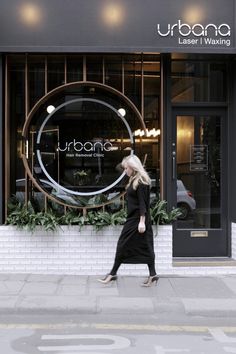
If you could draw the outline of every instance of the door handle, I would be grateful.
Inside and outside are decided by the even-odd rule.
[[[176,153],[174,150],[172,153],[172,179],[175,180],[176,178]]]

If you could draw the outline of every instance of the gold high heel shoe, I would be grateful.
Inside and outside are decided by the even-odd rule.
[[[98,281],[104,284],[107,284],[113,281],[117,280],[117,275],[106,274],[108,275],[104,276],[106,277],[102,279],[97,279]]]
[[[147,280],[140,285],[144,287],[149,287],[153,285],[154,284],[156,285],[158,280],[159,280],[158,276],[156,275],[152,276],[149,276]]]

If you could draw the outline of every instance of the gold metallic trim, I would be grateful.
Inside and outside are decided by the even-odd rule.
[[[83,59],[83,82],[86,82],[87,78],[87,64],[86,57],[84,54]]]
[[[45,96],[48,92],[48,58],[49,57],[45,56],[45,70],[44,68],[45,72],[44,74],[45,78]]]
[[[27,120],[28,113],[29,109],[29,100],[28,79],[28,54],[26,54],[25,59],[25,120]]]
[[[115,199],[122,198],[126,192],[121,193],[118,197],[113,199],[109,201],[98,205],[82,207],[80,206],[74,206],[61,201],[46,192],[40,185],[34,177],[29,166],[27,158],[25,151],[26,151],[25,147],[28,137],[28,130],[31,120],[38,109],[41,105],[43,103],[56,93],[68,87],[71,87],[79,85],[82,86],[92,86],[102,88],[117,95],[118,96],[123,98],[129,107],[131,107],[137,116],[144,130],[146,131],[146,127],[143,119],[139,111],[129,98],[124,95],[119,91],[109,86],[100,83],[94,82],[88,82],[80,81],[78,82],[74,82],[63,85],[56,88],[51,91],[46,95],[39,100],[31,110],[28,115],[27,119],[24,125],[22,133],[24,144],[23,142],[22,156],[22,160],[27,174],[30,179],[35,186],[40,191],[44,194],[46,198],[49,198],[57,203],[67,207],[78,209],[90,209],[99,208],[109,204],[113,203]]]
[[[30,169],[26,158],[25,155],[22,155],[22,159],[25,169],[25,170],[32,182],[39,191],[42,192],[45,197],[45,210],[47,210],[47,199],[50,199],[55,202],[66,207],[75,209],[79,209],[83,210],[83,214],[86,215],[88,209],[95,209],[100,208],[113,203],[115,200],[120,199],[124,200],[124,196],[126,192],[122,192],[118,197],[104,203],[96,205],[88,206],[85,207],[68,204],[59,200],[53,196],[49,194],[39,185],[37,181],[33,176]]]
[[[146,132],[146,126],[142,116],[137,108],[134,104],[128,97],[124,95],[119,91],[114,88],[110,87],[110,86],[95,82],[87,81],[78,81],[76,82],[68,83],[64,85],[59,86],[52,90],[46,95],[41,98],[33,107],[29,113],[26,121],[23,128],[22,135],[26,140],[28,135],[27,133],[30,122],[33,116],[41,105],[43,103],[56,93],[61,91],[62,90],[67,87],[71,87],[79,85],[82,86],[92,86],[105,89],[114,94],[124,99],[128,106],[134,111],[142,126],[142,130],[143,128]]]
[[[64,82],[66,85],[67,81],[67,57],[65,54],[64,59]]]
[[[26,54],[25,57],[25,122],[27,119],[27,117],[29,109],[29,83],[28,62],[28,54]],[[28,204],[29,196],[29,178],[25,170],[25,202],[26,206]]]
[[[105,84],[105,59],[103,55],[102,62],[102,83]]]
[[[7,56],[6,55],[5,66],[5,219],[7,216],[7,203],[10,196],[10,187],[9,183],[10,179],[10,130],[10,125],[9,106],[10,102],[9,95],[9,87],[8,66],[8,61],[9,57]]]
[[[142,52],[141,61],[141,114],[144,120],[144,71],[143,58],[143,54]]]
[[[125,90],[125,67],[124,62],[124,58],[122,55],[122,94],[124,94]]]

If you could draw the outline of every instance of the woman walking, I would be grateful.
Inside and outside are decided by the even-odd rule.
[[[153,240],[153,233],[149,209],[150,199],[150,179],[139,158],[135,155],[131,155],[124,158],[122,162],[122,166],[129,179],[129,181],[126,188],[127,192],[126,196],[127,200],[127,218],[118,241],[117,246],[114,264],[109,274],[108,274],[102,279],[97,279],[102,283],[106,284],[117,279],[117,271],[122,263],[137,264],[148,264],[149,276],[142,286],[148,287],[155,283],[156,284],[158,280],[155,269],[155,258]]]

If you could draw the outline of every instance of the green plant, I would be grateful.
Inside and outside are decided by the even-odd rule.
[[[20,229],[25,229],[34,232],[37,226],[41,226],[47,231],[55,231],[59,225],[59,219],[53,211],[49,209],[50,210],[39,212],[35,212],[31,202],[29,201],[26,205],[17,200],[18,199],[14,197],[9,200],[8,206],[8,215],[5,224],[9,225],[13,225]]]
[[[126,210],[122,209],[122,210],[112,213],[106,211],[100,212],[102,211],[94,212],[89,212],[88,215],[88,223],[94,225],[95,229],[98,231],[104,227],[105,226],[114,226],[124,224],[124,223],[126,219]]]
[[[72,208],[67,210],[67,212],[63,215],[58,215],[55,210],[50,208],[46,211],[36,212],[31,202],[26,205],[17,200],[15,196],[9,200],[8,205],[8,216],[5,223],[9,225],[13,225],[20,229],[25,229],[34,232],[37,226],[41,226],[44,230],[49,231],[54,231],[61,225],[78,225],[81,227],[85,225],[93,225],[96,230],[99,230],[105,226],[111,225],[113,226],[122,224],[125,222],[126,214],[126,210],[121,210],[114,213],[110,213],[105,211],[90,211],[85,215]]]
[[[72,208],[67,210],[67,212],[63,215],[58,215],[55,210],[48,208],[47,211],[36,212],[31,202],[26,205],[18,201],[16,197],[12,197],[9,201],[8,206],[8,216],[6,220],[6,224],[15,226],[20,229],[25,229],[34,232],[37,226],[40,226],[47,231],[54,231],[61,225],[78,225],[81,227],[85,225],[93,225],[97,231],[106,226],[124,225],[127,215],[126,209],[122,209],[116,212],[100,211],[88,211],[86,215],[84,215],[79,211]],[[152,222],[157,225],[170,224],[178,218],[181,214],[181,210],[178,208],[173,209],[170,211],[167,210],[167,202],[163,200],[158,200],[150,210]]]
[[[157,225],[161,225],[170,224],[178,218],[182,214],[180,209],[178,208],[173,208],[172,210],[168,211],[167,206],[167,201],[163,200],[158,200],[154,206],[150,209],[152,222]]]
[[[50,209],[47,211],[36,213],[31,213],[30,216],[29,224],[27,225],[29,230],[33,232],[36,228],[38,226],[42,226],[45,231],[56,231],[59,225],[60,225],[59,219]]]
[[[78,215],[74,209],[68,209],[65,214],[61,216],[60,220],[60,224],[63,225],[72,225],[76,224],[80,216],[81,215]]]
[[[80,170],[76,170],[78,171],[75,171],[73,175],[75,180],[77,181],[78,185],[83,185],[87,183],[89,178],[90,172],[91,171]]]
[[[22,229],[26,227],[29,223],[30,217],[30,212],[27,206],[28,205],[23,205],[19,202],[18,201],[14,201],[14,202],[11,200],[8,206],[8,215],[6,220],[6,224],[10,224],[15,226],[20,229]]]
[[[60,220],[60,224],[63,225],[77,225],[81,226],[81,227],[85,225],[87,220],[87,217],[82,215],[81,213],[74,209],[68,209],[66,213],[62,216],[61,216]]]

